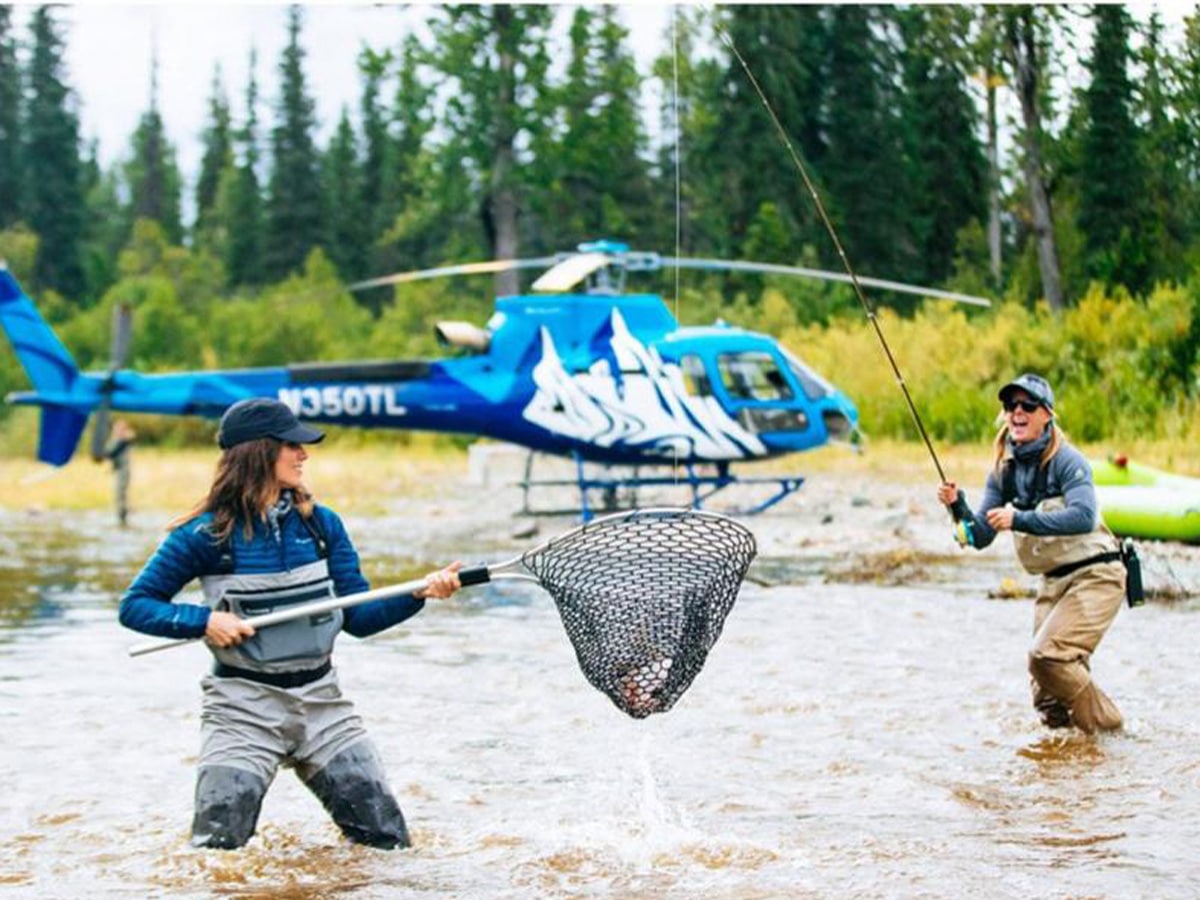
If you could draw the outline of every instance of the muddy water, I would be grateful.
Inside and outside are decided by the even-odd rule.
[[[910,584],[826,583],[819,562],[787,568],[785,554],[762,561],[772,587],[748,584],[707,666],[674,711],[641,722],[625,718],[583,680],[549,598],[513,585],[471,590],[368,642],[343,637],[336,655],[343,684],[366,718],[409,819],[416,849],[394,854],[346,845],[290,771],[281,774],[266,800],[257,837],[241,852],[200,853],[187,845],[203,649],[193,646],[131,661],[124,652],[135,637],[115,624],[115,596],[157,539],[148,526],[101,541],[106,519],[0,514],[0,893],[23,897],[144,896],[194,897],[597,896],[642,897],[1192,897],[1200,895],[1200,674],[1195,649],[1200,610],[1190,601],[1123,612],[1095,660],[1095,672],[1130,720],[1125,734],[1095,739],[1043,731],[1029,711],[1022,671],[1030,601],[988,599],[966,570],[939,569]],[[435,516],[419,528],[396,521],[351,521],[370,570],[381,577],[462,551],[499,560],[520,543],[495,538],[491,545]],[[396,557],[391,539],[407,526],[406,557]]]

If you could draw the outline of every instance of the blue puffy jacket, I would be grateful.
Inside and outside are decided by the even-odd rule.
[[[146,634],[174,638],[196,638],[204,635],[211,610],[205,605],[170,602],[193,578],[220,573],[220,547],[207,530],[213,518],[208,512],[170,532],[122,597],[118,616],[122,625]],[[265,574],[287,571],[316,561],[319,557],[314,539],[297,510],[291,509],[280,520],[278,538],[266,522],[254,521],[253,537],[247,542],[240,522],[230,535],[236,574]],[[313,513],[329,547],[328,568],[338,597],[370,589],[361,571],[358,555],[339,517],[330,509],[317,505]],[[408,595],[393,599],[374,601],[344,609],[344,630],[358,637],[370,636],[410,617],[421,610],[425,603]]]

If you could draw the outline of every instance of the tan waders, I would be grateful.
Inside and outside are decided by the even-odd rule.
[[[1113,702],[1092,681],[1089,665],[1090,658],[1125,601],[1126,572],[1120,558],[1118,542],[1102,523],[1091,532],[1080,534],[1040,536],[1014,532],[1014,543],[1019,560],[1028,573],[1043,575],[1035,607],[1034,636],[1029,655],[1029,669],[1033,682],[1033,702],[1047,727],[1056,728],[1073,724],[1086,733],[1121,728],[1123,718]],[[1064,508],[1062,497],[1044,499],[1037,508],[1044,511]]]
[[[1059,578],[1044,578],[1036,601],[1033,643],[1029,653],[1029,669],[1032,679],[1034,705],[1050,728],[1073,725],[1090,734],[1098,730],[1114,730],[1122,727],[1122,717],[1116,706],[1092,680],[1088,661],[1124,602],[1125,571],[1120,561],[1093,564]]]

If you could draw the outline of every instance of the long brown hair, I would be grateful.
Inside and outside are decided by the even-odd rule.
[[[267,509],[278,499],[280,487],[275,475],[275,468],[283,442],[268,437],[242,443],[224,451],[218,461],[215,476],[207,496],[188,512],[171,522],[168,527],[174,529],[208,512],[213,512],[212,535],[219,543],[228,539],[237,521],[241,520],[245,539],[252,539],[254,519],[266,521]],[[313,497],[307,489],[301,486],[293,490],[293,499],[296,507],[306,519],[312,515]]]

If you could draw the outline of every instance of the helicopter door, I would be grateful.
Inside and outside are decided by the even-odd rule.
[[[809,425],[808,417],[800,407],[804,402],[797,402],[797,393],[786,369],[772,353],[762,350],[717,354],[717,368],[721,385],[728,396],[740,424],[748,431],[754,433],[805,430]]]

